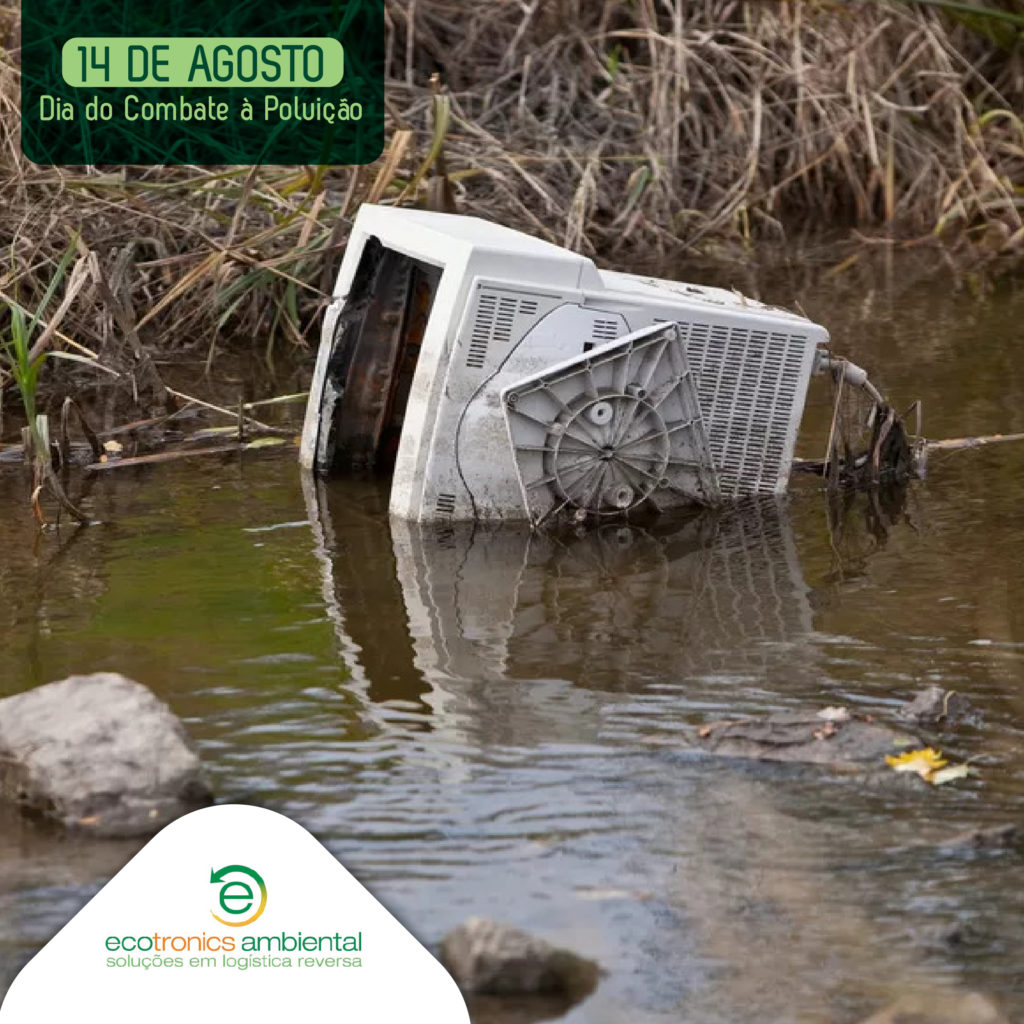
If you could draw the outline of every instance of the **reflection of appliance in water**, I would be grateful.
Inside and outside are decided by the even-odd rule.
[[[763,673],[777,659],[792,660],[792,647],[813,632],[811,612],[788,519],[774,500],[751,502],[727,512],[703,513],[681,522],[658,521],[647,529],[621,524],[577,534],[532,532],[527,529],[456,522],[445,528],[393,520],[350,499],[351,486],[336,492],[307,477],[307,492],[324,582],[324,596],[336,626],[343,657],[371,702],[420,699],[442,717],[472,715],[474,702],[495,697],[491,682],[521,680],[531,684],[508,693],[511,702],[530,701],[536,714],[545,683],[573,683],[580,699],[589,705],[596,690],[638,690],[649,683],[715,675]]]
[[[564,679],[592,689],[634,689],[641,681],[674,680],[726,670],[754,670],[772,656],[771,645],[796,641],[812,631],[811,613],[789,524],[773,500],[722,513],[704,513],[685,522],[644,529],[623,523],[573,536],[460,526],[442,532],[415,524],[392,523],[397,571],[401,582],[418,664],[427,679],[464,678]]]
[[[328,483],[303,474],[302,483],[314,544],[314,552],[320,567],[322,597],[337,638],[341,656],[356,686],[364,692],[371,705],[389,701],[418,702],[429,689],[415,665],[401,590],[394,569],[394,558],[386,513],[386,498],[375,485],[346,482],[342,493]]]

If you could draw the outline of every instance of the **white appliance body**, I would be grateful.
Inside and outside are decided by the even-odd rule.
[[[828,331],[803,317],[721,289],[599,270],[590,259],[511,229],[475,218],[366,205],[358,212],[325,319],[299,456],[305,467],[327,471],[325,433],[331,427],[323,405],[333,386],[330,368],[339,343],[339,329],[368,245],[408,259],[430,275],[432,292],[411,378],[401,397],[403,408],[387,412],[400,426],[391,487],[390,514],[414,521],[531,518],[502,399],[528,378],[538,378],[557,365],[591,359],[591,354],[615,350],[609,343],[658,324],[676,324],[694,386],[715,479],[714,501],[785,492],[816,350],[829,344]]]

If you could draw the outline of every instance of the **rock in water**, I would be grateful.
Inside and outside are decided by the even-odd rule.
[[[986,827],[980,827],[955,835],[940,845],[947,850],[1005,850],[1012,849],[1020,843],[1020,830],[1016,824],[1007,823],[1001,825]]]
[[[0,701],[0,797],[16,803],[25,813],[58,821],[69,827],[108,836],[152,835],[170,821],[212,801],[211,791],[181,721],[147,687],[112,672],[70,677]]]
[[[504,996],[549,995],[563,996],[575,1002],[590,994],[603,972],[598,965],[567,950],[557,948],[542,940],[517,929],[482,918],[471,918],[447,934],[441,944],[441,961],[462,989],[469,994]]]
[[[904,996],[890,1006],[867,1019],[861,1024],[1009,1024],[1007,1017],[986,997],[976,992],[961,993],[936,990],[928,994]]]
[[[973,704],[966,697],[952,690],[948,691],[937,685],[929,685],[915,693],[913,699],[900,712],[901,716],[923,726],[939,726],[969,718],[974,712]]]
[[[901,731],[830,708],[819,712],[770,714],[761,718],[711,723],[702,727],[697,734],[700,749],[722,756],[794,763],[833,765],[838,767],[868,762],[884,765],[884,756],[915,745],[917,739]]]

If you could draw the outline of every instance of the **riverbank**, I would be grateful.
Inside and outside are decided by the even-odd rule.
[[[1015,14],[983,19],[934,6],[890,0],[852,4],[761,3],[709,0],[705,3],[522,4],[501,0],[470,16],[451,0],[388,0],[388,147],[382,161],[365,168],[52,168],[29,164],[19,152],[18,12],[0,6],[0,246],[9,257],[0,281],[0,299],[33,309],[75,231],[80,255],[95,258],[86,297],[69,308],[57,336],[59,343],[96,356],[131,319],[141,345],[150,352],[215,355],[225,343],[271,361],[310,343],[356,207],[365,201],[442,205],[491,217],[620,266],[697,256],[747,261],[760,250],[824,228],[864,245],[936,246],[936,257],[970,269],[1018,265],[1024,248],[1020,193],[1024,180],[1024,86]],[[445,83],[442,95],[429,85],[435,70]]]

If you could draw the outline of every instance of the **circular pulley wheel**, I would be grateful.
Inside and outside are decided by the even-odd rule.
[[[545,470],[554,488],[564,501],[579,509],[600,515],[620,514],[640,504],[656,489],[667,485],[665,474],[670,452],[670,442],[665,423],[657,410],[642,393],[634,395],[617,393],[583,397],[569,407],[550,428],[546,442]]]

